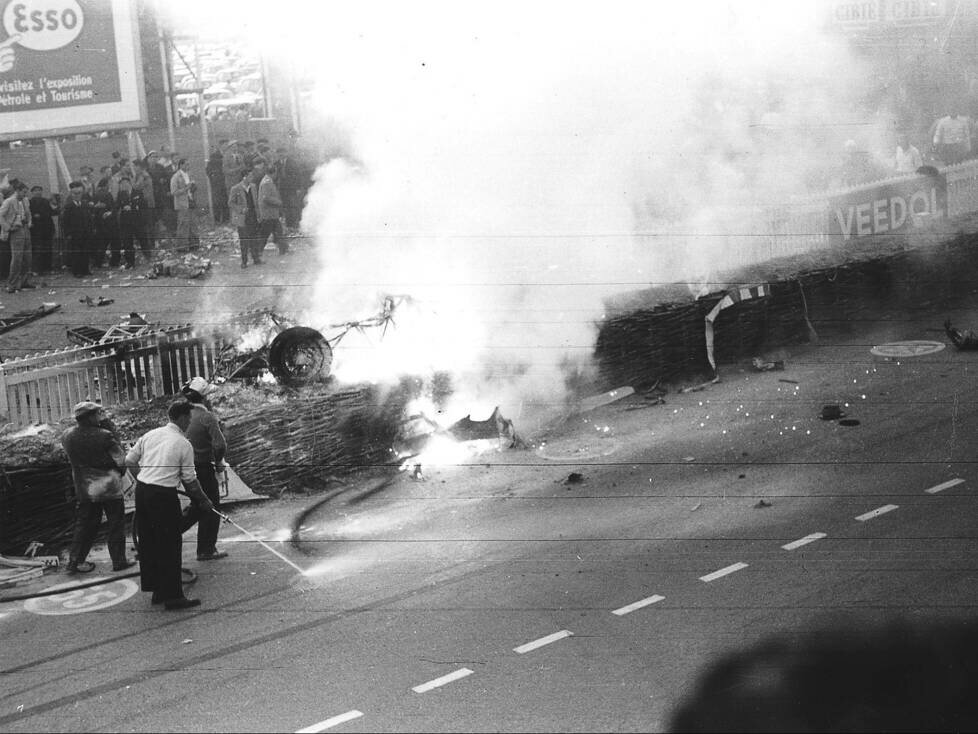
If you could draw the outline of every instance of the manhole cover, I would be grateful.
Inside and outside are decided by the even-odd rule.
[[[581,440],[574,441],[564,440],[549,442],[538,449],[539,455],[545,459],[559,461],[578,461],[603,457],[610,455],[619,449],[619,443],[614,439],[597,439],[589,441]]]
[[[903,358],[921,356],[935,353],[941,351],[945,348],[945,344],[941,342],[921,340],[894,342],[875,346],[870,349],[871,353],[878,356],[886,357]]]

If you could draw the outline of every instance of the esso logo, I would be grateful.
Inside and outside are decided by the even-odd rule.
[[[3,25],[9,37],[17,37],[18,45],[37,51],[48,51],[64,47],[76,39],[80,34],[84,24],[84,13],[76,0],[13,0],[6,7],[3,13]]]

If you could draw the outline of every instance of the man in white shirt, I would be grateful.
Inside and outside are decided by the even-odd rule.
[[[11,254],[7,292],[14,293],[22,289],[33,289],[37,287],[28,282],[32,263],[32,251],[29,230],[32,224],[32,218],[27,196],[30,188],[25,184],[16,180],[11,182],[14,191],[0,206],[0,239],[9,243],[9,249]]]
[[[179,159],[178,169],[172,176],[170,182],[170,190],[173,200],[173,206],[177,216],[176,238],[182,247],[192,248],[198,244],[199,238],[196,229],[193,196],[196,186],[189,174],[189,165],[186,159]]]
[[[956,110],[952,109],[949,115],[938,120],[934,129],[933,143],[937,157],[947,165],[952,165],[962,162],[971,153],[970,119],[958,114]]]
[[[182,484],[201,512],[213,512],[213,505],[204,493],[197,479],[194,467],[194,450],[185,433],[190,423],[192,408],[189,402],[181,400],[171,404],[168,409],[169,424],[150,431],[139,438],[126,457],[126,464],[137,481],[135,492],[136,507],[134,525],[138,539],[138,547],[142,590],[153,592],[152,603],[163,603],[167,610],[183,609],[200,605],[199,599],[188,599],[183,594],[181,576],[182,548],[182,516],[177,491]]]
[[[910,143],[909,137],[905,132],[898,136],[895,154],[895,170],[899,173],[913,173],[923,165],[922,157],[918,149]]]

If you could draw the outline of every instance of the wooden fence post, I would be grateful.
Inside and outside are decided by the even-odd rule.
[[[7,383],[5,377],[4,371],[2,366],[0,366],[0,417],[8,421],[10,417],[9,412],[9,404],[7,392]]]

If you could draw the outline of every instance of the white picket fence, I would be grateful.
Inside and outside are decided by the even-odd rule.
[[[146,335],[116,341],[47,352],[7,361],[0,365],[0,422],[12,423],[16,426],[56,422],[71,414],[73,405],[82,400],[91,400],[107,406],[175,394],[194,375],[212,375],[217,346],[212,335],[199,335],[189,326],[166,328]]]

